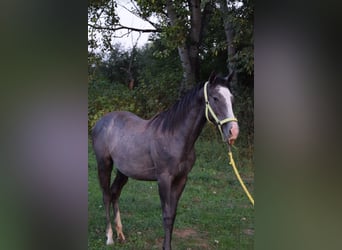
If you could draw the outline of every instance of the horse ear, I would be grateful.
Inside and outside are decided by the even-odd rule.
[[[230,84],[234,75],[234,71],[230,71],[232,72],[226,77],[225,78],[225,79],[228,85],[229,84]]]
[[[232,82],[234,74],[234,71],[231,71],[231,72],[228,76],[224,78],[225,82],[225,85],[230,89],[234,86],[233,82]]]
[[[212,71],[211,73],[208,81],[210,82],[208,83],[212,83],[216,77],[216,75],[215,71]]]

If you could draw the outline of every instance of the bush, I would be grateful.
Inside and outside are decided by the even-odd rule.
[[[112,111],[117,110],[125,110],[133,112],[137,111],[136,103],[135,103],[133,94],[129,90],[125,85],[121,84],[114,84],[109,82],[105,80],[94,80],[89,83],[88,90],[88,132],[90,132],[95,123],[99,119],[105,114]]]
[[[144,82],[140,83],[139,86],[132,90],[129,90],[128,87],[122,84],[114,83],[104,80],[94,80],[89,82],[88,93],[88,133],[95,124],[98,119],[99,119],[105,114],[112,111],[123,110],[132,112],[145,119],[149,119],[156,114],[166,109],[174,103],[178,92],[175,84],[167,84],[159,82],[152,84],[148,84]]]

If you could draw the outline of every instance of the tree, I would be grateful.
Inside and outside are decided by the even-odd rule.
[[[184,76],[182,89],[187,89],[195,83],[199,81],[200,72],[199,49],[203,36],[203,32],[207,23],[205,21],[210,13],[212,7],[210,2],[205,3],[204,7],[201,9],[201,1],[199,0],[180,1],[180,2],[170,0],[166,0],[167,15],[170,20],[171,25],[169,26],[176,32],[178,32],[179,39],[176,40],[179,56],[182,64]]]
[[[224,30],[225,32],[227,44],[227,67],[229,72],[235,71],[233,79],[236,83],[238,81],[237,77],[238,73],[243,73],[250,76],[254,76],[253,37],[253,28],[254,8],[254,4],[253,0],[232,1],[226,0],[219,0],[219,7],[222,14]]]
[[[227,73],[233,70],[237,74],[242,73],[253,77],[253,1],[247,0],[238,1],[222,0],[143,0],[131,1],[134,7],[130,11],[144,20],[149,22],[154,28],[152,29],[138,29],[134,27],[128,27],[121,25],[116,13],[117,2],[114,0],[90,0],[88,8],[89,12],[88,16],[90,37],[90,46],[95,47],[99,45],[99,33],[102,37],[102,47],[111,49],[112,45],[112,40],[115,36],[115,31],[124,30],[128,32],[149,32],[153,34],[152,39],[154,41],[160,40],[165,45],[166,49],[159,54],[161,55],[170,50],[177,49],[179,58],[183,69],[183,78],[181,89],[185,90],[189,88],[201,79],[201,61],[205,60],[205,56],[211,56],[208,51],[213,47],[216,48],[216,52],[226,51],[227,55],[226,65]],[[211,39],[207,39],[208,35],[216,37],[220,37],[223,29],[225,33],[225,37],[221,41],[217,40],[212,44],[204,44]],[[208,27],[214,24],[216,26],[209,31]],[[210,20],[215,16],[220,18],[215,19],[214,23]]]
[[[186,89],[199,80],[199,47],[203,33],[205,21],[212,7],[212,2],[205,3],[203,9],[200,0],[183,1],[161,0],[150,1],[148,0],[138,0],[136,7],[132,12],[151,23],[156,28],[146,30],[138,29],[121,25],[115,11],[117,4],[115,1],[95,1],[93,0],[89,2],[88,13],[90,40],[90,46],[94,48],[98,46],[98,35],[95,30],[100,31],[104,48],[111,48],[111,40],[115,31],[125,29],[129,32],[135,31],[144,32],[151,32],[160,33],[162,38],[168,40],[167,44],[171,49],[177,47],[180,60],[182,64],[184,75],[183,88]],[[150,21],[151,15],[156,15],[161,22],[157,24]]]
[[[233,81],[235,82],[237,81],[236,76],[237,75],[235,69],[234,71],[235,66],[233,60],[234,57],[236,53],[236,47],[234,43],[234,31],[230,16],[231,16],[230,12],[228,8],[228,4],[227,0],[219,0],[220,11],[222,12],[224,30],[225,32],[227,44],[227,58],[228,63],[227,67],[229,72],[233,72]]]
[[[88,37],[89,41],[88,43],[90,49],[95,49],[99,47],[103,50],[112,50],[112,39],[120,37],[121,36],[117,36],[115,32],[121,30],[125,30],[127,35],[132,32],[145,32],[149,33],[154,32],[160,32],[161,30],[157,28],[151,29],[140,29],[138,28],[125,26],[120,23],[120,20],[116,12],[118,5],[117,0],[88,0]],[[158,25],[148,20],[148,18],[144,17],[138,13],[134,13],[150,23],[150,24],[158,28]]]

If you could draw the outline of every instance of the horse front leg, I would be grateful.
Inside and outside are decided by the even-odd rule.
[[[160,200],[161,200],[162,212],[163,220],[164,236],[163,249],[166,250],[171,250],[171,241],[172,237],[173,225],[175,215],[172,213],[171,200],[171,187],[172,177],[168,174],[162,174],[158,179],[158,184]]]
[[[188,176],[184,176],[176,180],[172,180],[173,178],[169,175],[165,175],[160,177],[158,181],[159,193],[161,201],[163,218],[163,224],[165,236],[164,237],[163,250],[171,250],[171,244],[173,228],[175,219],[178,202],[186,183],[187,177]]]

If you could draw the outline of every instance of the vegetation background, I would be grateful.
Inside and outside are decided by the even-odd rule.
[[[157,0],[151,1],[141,0],[134,2],[130,11],[141,18],[150,22],[154,28],[146,30],[121,25],[116,10],[122,1],[114,1],[90,0],[88,7],[88,34],[89,38],[88,55],[88,133],[101,115],[114,110],[127,110],[147,119],[159,112],[168,108],[188,90],[200,82],[206,81],[212,71],[225,75],[234,71],[234,111],[239,121],[240,134],[233,152],[243,177],[247,182],[248,187],[253,191],[254,175],[253,159],[254,145],[254,95],[253,19],[254,11],[254,1],[240,1],[218,0],[209,1]],[[193,245],[193,249],[252,249],[254,231],[253,220],[253,211],[228,165],[226,150],[213,126],[207,124],[196,145],[198,158],[181,200],[175,226],[179,230],[174,243],[177,249],[190,249],[185,246]],[[160,247],[159,241],[162,236],[161,223],[160,204],[155,184],[132,181],[125,187],[121,198],[123,223],[129,240],[121,249],[151,249]],[[104,245],[105,220],[101,194],[96,175],[96,164],[91,149],[89,149],[89,181],[88,185],[89,205],[88,249],[102,249]],[[137,43],[129,50],[123,48],[117,41],[116,32],[123,29],[129,32],[150,32],[149,42],[138,48]],[[189,232],[188,236],[182,239],[181,232]],[[138,194],[136,190],[146,190]]]

